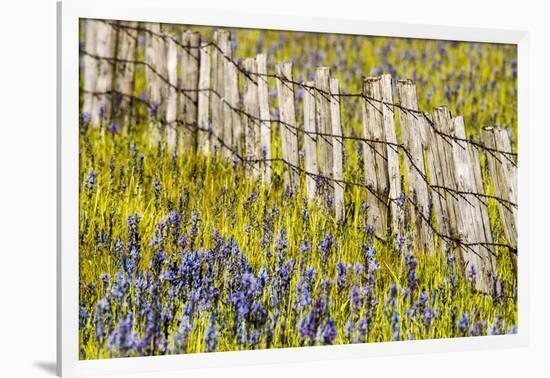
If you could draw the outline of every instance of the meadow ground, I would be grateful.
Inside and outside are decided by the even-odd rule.
[[[473,290],[474,275],[464,277],[451,254],[440,248],[434,253],[412,249],[409,230],[403,235],[390,235],[384,240],[375,238],[366,220],[365,189],[350,186],[345,192],[346,218],[339,223],[327,210],[323,197],[316,203],[308,203],[301,189],[289,190],[282,183],[283,166],[274,162],[274,179],[268,184],[257,182],[239,163],[182,151],[172,152],[163,141],[154,143],[154,123],[148,120],[148,108],[137,107],[129,124],[80,124],[80,357],[84,359],[384,341],[488,335],[515,332],[517,325],[516,281],[507,248],[497,248],[499,284],[497,292],[487,295]],[[347,36],[325,36],[316,34],[233,30],[235,56],[250,56],[259,51],[267,52],[269,71],[275,61],[293,58],[297,82],[311,78],[317,65],[329,65],[346,92],[360,92],[361,76],[390,73],[396,78],[415,78],[421,110],[446,103],[454,114],[464,114],[468,134],[478,138],[482,126],[500,124],[508,126],[516,138],[516,52],[513,46]],[[345,142],[345,178],[358,182],[364,177],[361,143],[349,140]],[[346,100],[342,104],[342,120],[345,134],[361,131],[360,103]],[[488,201],[495,241],[504,238],[494,201]],[[136,73],[137,92],[145,90],[144,73],[139,67]],[[269,92],[272,114],[276,117],[276,91]],[[281,144],[276,128],[272,135],[275,156]],[[492,187],[486,182],[486,193],[491,193]],[[299,105],[297,119],[301,120]]]

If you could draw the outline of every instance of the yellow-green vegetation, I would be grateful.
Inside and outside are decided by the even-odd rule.
[[[338,223],[321,198],[317,203],[307,203],[303,185],[291,191],[282,184],[283,165],[274,163],[274,179],[267,184],[254,180],[242,164],[218,157],[206,157],[186,149],[171,152],[165,141],[155,142],[153,129],[158,126],[148,120],[146,108],[139,104],[129,125],[92,125],[80,122],[80,358],[84,359],[186,353],[486,335],[512,333],[517,325],[516,279],[507,249],[497,248],[499,277],[493,293],[479,293],[474,290],[475,275],[465,277],[448,251],[413,251],[409,229],[405,235],[390,235],[384,240],[374,237],[370,225],[366,224],[365,188],[357,186],[345,187],[346,216]],[[517,52],[513,46],[247,30],[232,30],[236,44],[234,56],[243,57],[266,51],[270,70],[275,61],[293,59],[298,82],[312,77],[315,66],[330,65],[344,92],[360,92],[362,76],[390,72],[397,78],[413,77],[417,82],[420,108],[447,104],[454,114],[464,114],[468,132],[476,137],[482,126],[495,123],[507,125],[516,133],[516,83],[514,67]],[[345,179],[356,182],[365,176],[360,142],[347,140],[345,147]],[[361,131],[360,102],[344,100],[341,108],[344,134]],[[495,241],[503,240],[495,202],[488,200]],[[145,88],[143,69],[136,71],[137,94]],[[277,127],[273,127],[274,156],[279,156],[280,142]],[[276,113],[276,96],[270,95],[271,112]],[[185,28],[171,25],[166,28],[179,32]],[[200,28],[208,38],[212,29]],[[490,194],[493,188],[486,182],[486,191]]]
[[[273,64],[282,61],[292,61],[294,65],[294,78],[299,82],[314,79],[315,67],[322,66],[330,67],[332,75],[339,79],[341,90],[345,92],[361,92],[362,77],[390,73],[396,79],[412,79],[416,82],[419,108],[430,113],[434,106],[448,105],[452,115],[464,115],[467,134],[477,137],[482,126],[499,125],[512,128],[513,136],[517,138],[517,49],[515,45],[464,42],[331,34],[224,28],[232,33],[234,56],[241,59],[252,57],[261,52],[267,55],[268,71],[273,72]],[[164,29],[173,32],[177,37],[183,30],[190,29],[200,31],[205,41],[211,41],[213,32],[218,28],[174,25],[163,25]],[[360,117],[360,107],[351,105],[349,111]],[[270,88],[276,88],[273,82]],[[345,107],[342,112],[347,115]]]

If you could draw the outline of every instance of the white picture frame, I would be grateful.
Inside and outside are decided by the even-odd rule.
[[[187,8],[178,0],[65,1],[58,3],[58,68],[57,179],[58,212],[57,219],[57,373],[63,376],[72,376],[161,371],[268,363],[369,357],[373,356],[487,349],[527,346],[529,338],[529,285],[528,275],[529,258],[528,185],[529,171],[528,118],[529,34],[524,31],[517,31],[390,23],[259,14],[249,14],[240,11],[230,12],[208,11]],[[371,35],[394,37],[420,38],[518,44],[518,149],[522,151],[518,166],[519,216],[518,295],[518,333],[511,335],[330,346],[146,357],[121,358],[101,360],[79,360],[78,345],[78,192],[78,119],[79,47],[78,38],[79,18],[93,18],[220,26]]]

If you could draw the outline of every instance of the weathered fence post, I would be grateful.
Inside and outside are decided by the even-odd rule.
[[[494,246],[490,244],[494,241],[492,233],[488,207],[486,199],[477,198],[478,204],[477,211],[478,209],[478,216],[477,221],[480,227],[480,234],[481,240],[486,242],[488,244],[484,247],[489,253],[494,254],[495,250]],[[467,147],[470,159],[472,170],[472,176],[474,180],[474,189],[476,193],[485,193],[482,174],[479,152],[475,146],[468,142]]]
[[[334,192],[332,179],[333,177],[333,148],[331,135],[332,131],[331,114],[330,104],[331,100],[329,83],[330,71],[329,67],[320,67],[316,69],[315,78],[315,85],[316,89],[315,94],[318,133],[325,135],[318,135],[317,142],[319,146],[319,171],[322,179],[317,181],[319,186],[318,190],[319,194],[326,195],[333,198]]]
[[[258,84],[247,77],[245,78],[244,99],[244,110],[246,114],[245,144],[246,146],[245,156],[247,168],[256,177],[260,175],[259,163],[258,165],[259,155],[260,136],[259,121]],[[248,58],[243,61],[244,69],[249,73],[256,73],[256,63],[254,58]]]
[[[225,84],[224,79],[225,57],[229,52],[230,45],[229,40],[230,37],[229,32],[220,29],[215,31],[213,37],[214,48],[213,52],[212,69],[212,82],[213,94],[211,97],[211,113],[213,140],[212,138],[213,150],[216,154],[221,149],[223,150],[222,154],[227,157],[228,150],[223,145],[226,141],[224,119],[225,96],[224,91]]]
[[[229,158],[234,154],[235,138],[234,132],[235,130],[235,122],[241,123],[239,118],[234,116],[239,114],[234,111],[238,108],[239,94],[239,86],[237,72],[237,68],[232,61],[233,53],[231,49],[231,36],[229,32],[224,32],[219,34],[219,42],[222,53],[218,57],[222,60],[218,63],[222,66],[222,77],[217,79],[223,80],[223,98],[221,98],[223,114],[222,115],[222,132],[223,140],[222,157]]]
[[[241,116],[237,109],[239,109],[238,71],[236,66],[231,62],[227,60],[226,62],[225,81],[226,106],[224,108],[224,138],[226,143],[230,143],[230,147],[232,151],[240,156],[242,153],[242,143],[243,135],[241,121]]]
[[[340,112],[339,81],[335,78],[331,78],[329,85],[331,96],[331,100],[330,104],[331,108],[331,124],[333,137],[332,138],[333,164],[334,194],[334,201],[335,215],[337,220],[343,219],[345,214],[344,199],[344,190],[345,188],[343,172],[343,153],[344,141],[342,132]]]
[[[487,127],[484,128],[482,137],[485,145],[491,149],[502,151],[502,153],[491,151],[486,151],[489,171],[496,195],[504,201],[497,201],[497,207],[500,220],[504,230],[504,235],[507,242],[512,248],[517,249],[517,207],[514,205],[517,204],[517,165],[510,153],[512,153],[511,140],[510,136],[507,130],[503,128]],[[516,260],[516,254],[512,253],[513,260]]]
[[[458,197],[458,211],[457,215],[461,220],[461,238],[469,246],[461,248],[466,276],[475,277],[475,285],[478,290],[489,293],[491,289],[496,270],[496,261],[492,251],[485,246],[475,243],[486,243],[484,227],[481,221],[479,207],[482,206],[480,199],[470,195],[465,194]],[[465,139],[465,128],[463,118],[459,116],[452,120],[452,126],[454,130],[453,136],[456,137],[453,144],[454,165],[457,190],[463,193],[477,193],[476,181],[474,175],[474,168],[467,142],[460,141]]]
[[[385,74],[380,77],[379,85],[380,85],[380,97],[383,102],[381,109],[382,111],[382,120],[386,146],[386,151],[388,175],[390,205],[393,231],[396,234],[403,235],[404,231],[404,225],[403,218],[401,214],[401,210],[397,201],[402,196],[400,171],[399,162],[399,153],[397,143],[394,114],[392,88],[392,80],[391,75]]]
[[[450,113],[447,107],[443,106],[434,109],[434,124],[436,128],[440,133],[435,133],[435,141],[438,146],[439,169],[441,173],[444,190],[439,189],[439,191],[444,193],[445,200],[450,228],[450,234],[445,235],[451,236],[455,239],[462,240],[463,235],[463,231],[462,219],[458,216],[458,200],[459,196],[455,193],[456,189],[456,183],[454,165],[452,130],[452,122]],[[455,245],[453,249],[456,256],[460,259],[463,256],[457,252],[464,247]]]
[[[282,145],[282,157],[285,162],[284,177],[284,181],[287,188],[294,189],[299,185],[298,160],[298,134],[296,129],[291,128],[296,126],[296,115],[294,97],[294,86],[292,82],[292,62],[283,62],[276,65],[276,72],[278,77],[277,82],[278,99],[280,114],[280,125]]]
[[[223,138],[225,147],[222,155],[228,159],[235,153],[240,154],[239,149],[241,134],[240,130],[241,126],[240,114],[236,111],[239,107],[239,99],[238,76],[237,68],[232,60],[232,52],[229,33],[227,33],[228,37],[223,43],[223,49],[227,58],[223,58],[224,72],[223,77],[224,81],[223,120]]]
[[[240,148],[242,135],[240,114],[237,110],[239,107],[238,75],[237,68],[232,61],[228,59],[224,59],[224,97],[225,95],[223,110],[223,139],[225,148],[223,148],[222,155],[228,159],[234,154],[241,155]],[[232,54],[229,39],[225,42],[228,46],[224,46],[224,51],[227,51],[226,55],[231,58]]]
[[[114,82],[115,95],[113,103],[114,111],[114,116],[120,126],[127,124],[130,119],[133,102],[132,97],[134,94],[134,81],[135,63],[137,50],[138,26],[138,22],[133,22],[119,21],[117,28],[117,45]]]
[[[97,24],[96,35],[96,53],[99,58],[96,88],[95,87],[96,95],[94,97],[92,109],[92,123],[98,125],[102,122],[111,118],[112,104],[112,89],[114,66],[115,48],[116,36],[113,26],[107,21],[102,21]]]
[[[262,168],[262,177],[264,182],[269,183],[271,180],[271,160],[271,120],[269,108],[268,93],[268,89],[266,58],[265,54],[258,54],[256,57],[258,90],[259,102],[260,130],[260,141],[261,145],[260,149],[261,157],[263,161]]]
[[[438,139],[442,137],[437,135],[434,125],[432,128],[433,119],[429,114],[425,114],[422,119],[426,126],[427,135],[426,136],[427,158],[430,186],[432,187],[431,196],[436,224],[436,228],[439,239],[439,245],[444,251],[449,244],[449,240],[440,236],[450,236],[450,223],[447,208],[445,192],[439,188],[445,185],[443,177],[443,164],[440,155]]]
[[[400,105],[399,116],[401,128],[401,137],[406,157],[404,161],[407,186],[407,195],[414,204],[408,203],[407,206],[409,218],[413,226],[413,241],[415,249],[428,251],[434,254],[434,241],[430,221],[430,201],[428,185],[423,153],[422,140],[418,135],[426,135],[426,120],[419,114],[414,114],[402,108],[418,111],[416,87],[412,80],[398,80],[397,85],[397,92]]]
[[[145,30],[145,60],[146,68],[145,73],[147,84],[147,94],[150,108],[150,112],[154,119],[158,120],[159,115],[164,115],[163,109],[166,96],[165,83],[163,80],[167,80],[166,59],[166,55],[164,41],[161,33],[160,24],[156,23],[147,23],[144,28]]]
[[[165,117],[166,123],[166,134],[168,146],[173,149],[176,147],[177,139],[177,130],[178,126],[177,122],[178,112],[178,55],[177,46],[173,35],[168,33],[165,34],[166,48],[166,61],[168,84],[168,94],[166,104],[166,113]]]
[[[209,99],[211,94],[210,87],[211,56],[212,46],[207,43],[203,43],[200,48],[200,62],[198,92],[198,116],[197,120],[198,128],[198,151],[206,155],[210,154],[211,146],[211,137],[210,114],[209,109],[210,103]]]
[[[95,57],[97,45],[96,41],[97,35],[97,26],[102,21],[87,19],[85,22],[85,54],[83,55],[84,71],[84,81],[83,86],[84,90],[82,112],[90,115],[91,116],[93,108],[94,94],[96,90],[98,67],[98,59]]]
[[[385,136],[383,128],[383,116],[379,81],[380,77],[369,77],[364,79],[363,84],[363,98],[362,102],[363,120],[363,129],[364,137],[368,141],[363,145],[366,182],[368,191],[366,199],[367,209],[367,223],[373,226],[374,231],[377,236],[383,238],[387,237],[387,227],[388,207],[387,205],[389,186],[386,159],[387,150],[384,142]]]
[[[304,93],[303,93],[304,137],[304,152],[305,168],[307,173],[305,179],[306,191],[309,201],[316,197],[316,178],[318,174],[317,151],[316,120],[315,102],[314,91],[311,87],[315,86],[315,82],[310,81],[305,83]]]
[[[182,50],[182,59],[181,61],[182,69],[180,85],[180,100],[179,111],[183,116],[184,127],[179,127],[178,143],[180,147],[191,150],[195,149],[197,135],[198,115],[198,90],[200,55],[200,41],[201,37],[200,33],[187,30],[182,35],[182,45],[186,47]]]

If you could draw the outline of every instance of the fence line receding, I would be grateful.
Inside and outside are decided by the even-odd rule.
[[[179,35],[163,31],[160,24],[93,20],[85,20],[85,42],[80,50],[83,65],[82,112],[90,114],[92,126],[110,122],[128,123],[139,103],[147,106],[154,138],[165,139],[170,148],[186,150],[210,156],[215,155],[244,164],[252,179],[262,180],[267,186],[274,178],[274,163],[283,164],[282,180],[289,191],[304,185],[303,191],[309,200],[325,203],[338,222],[346,219],[345,193],[347,188],[354,186],[364,189],[367,208],[367,220],[378,237],[385,239],[392,235],[400,235],[409,228],[415,249],[433,253],[439,248],[452,253],[458,258],[465,272],[475,272],[477,290],[491,292],[496,276],[496,247],[507,247],[515,260],[517,249],[517,154],[513,152],[509,130],[498,127],[484,127],[481,142],[466,137],[463,116],[452,117],[447,107],[437,107],[430,113],[419,110],[415,83],[410,80],[395,80],[389,75],[364,78],[361,93],[345,93],[328,67],[318,67],[312,80],[301,83],[294,80],[292,62],[277,62],[272,73],[268,72],[267,59],[264,53],[241,60],[234,57],[230,32],[220,29],[214,32],[212,41],[205,42],[198,32],[188,30]],[[350,180],[345,176],[346,140],[362,146],[363,180]],[[343,98],[360,102],[362,111],[362,134],[348,130],[341,115],[341,102]],[[506,243],[496,243],[489,215],[489,201],[495,202]],[[146,93],[137,96],[135,79],[138,66],[145,71]],[[276,111],[269,101],[272,89],[276,91]],[[143,59],[139,59],[139,38],[144,38]],[[281,148],[275,148],[274,141],[279,141]],[[486,188],[489,182],[492,190],[490,195]],[[480,165],[486,160],[486,169]]]

